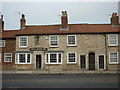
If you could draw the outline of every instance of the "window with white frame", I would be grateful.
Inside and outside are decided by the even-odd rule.
[[[60,53],[47,53],[46,56],[46,63],[49,64],[61,64],[62,62],[62,54]]]
[[[109,35],[108,36],[108,40],[109,46],[118,46],[118,35],[116,34],[111,34]]]
[[[28,45],[28,37],[26,36],[22,36],[20,37],[19,38],[19,47],[27,47]]]
[[[50,47],[57,47],[59,45],[58,40],[58,36],[52,35],[54,36],[50,36]]]
[[[5,47],[5,40],[0,40],[0,47]]]
[[[17,53],[16,56],[16,64],[31,64],[31,54],[29,53]]]
[[[76,46],[76,35],[68,35],[67,38],[67,45],[70,46]]]
[[[110,52],[109,55],[110,64],[118,64],[118,52]]]
[[[12,62],[12,53],[5,53],[4,56],[4,62]]]
[[[76,56],[77,56],[75,52],[71,52],[67,54],[68,63],[76,63]]]

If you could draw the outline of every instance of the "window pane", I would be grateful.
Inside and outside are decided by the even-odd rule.
[[[58,54],[58,62],[61,63],[61,54]]]
[[[46,54],[46,59],[48,64],[48,54]]]
[[[117,44],[117,35],[109,35],[109,43],[110,45],[115,44]]]
[[[11,57],[5,57],[5,61],[11,61]]]
[[[68,44],[72,45],[75,44],[75,36],[68,36]]]
[[[118,60],[117,53],[110,53],[110,62],[117,62]]]
[[[0,47],[6,46],[5,45],[5,41],[4,40],[0,40]]]
[[[27,54],[27,63],[30,63],[30,54]]]
[[[51,45],[58,45],[57,42],[58,41],[51,41]]]
[[[51,36],[51,41],[50,42],[51,44],[49,45],[53,46],[57,46],[58,44],[58,40],[57,36]]]
[[[27,37],[20,37],[20,46],[27,46]]]
[[[57,62],[57,55],[55,54],[50,54],[50,62]]]
[[[25,63],[25,54],[19,54],[19,62],[21,63]]]
[[[69,54],[68,58],[69,56],[69,62],[75,62],[75,53],[69,53],[68,56]]]
[[[8,54],[10,53],[6,54],[5,55],[5,61],[11,61],[12,59],[12,54]]]
[[[18,63],[18,54],[16,54],[16,63]]]

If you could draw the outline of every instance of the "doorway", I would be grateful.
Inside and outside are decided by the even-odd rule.
[[[104,63],[104,55],[99,55],[99,69],[104,69],[105,68]]]
[[[91,52],[93,53],[89,53],[89,70],[95,70],[95,53]]]
[[[40,55],[36,55],[36,68],[41,68],[42,60],[42,56]]]
[[[86,65],[85,62],[86,64],[85,55],[80,55],[80,67],[81,69],[85,69],[86,67]]]

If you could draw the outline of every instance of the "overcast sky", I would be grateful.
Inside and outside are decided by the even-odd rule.
[[[4,0],[6,1],[2,2],[2,13],[4,16],[5,25],[5,29],[19,29],[19,22],[22,13],[26,15],[27,25],[39,25],[60,24],[61,19],[60,15],[62,10],[66,10],[68,14],[69,23],[104,23],[110,23],[110,18],[112,13],[114,12],[118,12],[118,3],[117,1],[113,2],[78,2],[75,1],[75,2],[55,2],[20,2],[8,2],[8,0]],[[0,6],[1,7],[1,4]],[[1,9],[0,10],[1,12]]]

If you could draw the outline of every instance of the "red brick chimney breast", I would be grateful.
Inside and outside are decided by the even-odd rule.
[[[119,18],[117,14],[118,13],[113,13],[111,19],[111,24],[114,25],[119,25]]]
[[[63,29],[68,27],[68,23],[67,12],[66,11],[62,11],[61,21],[61,25]]]

